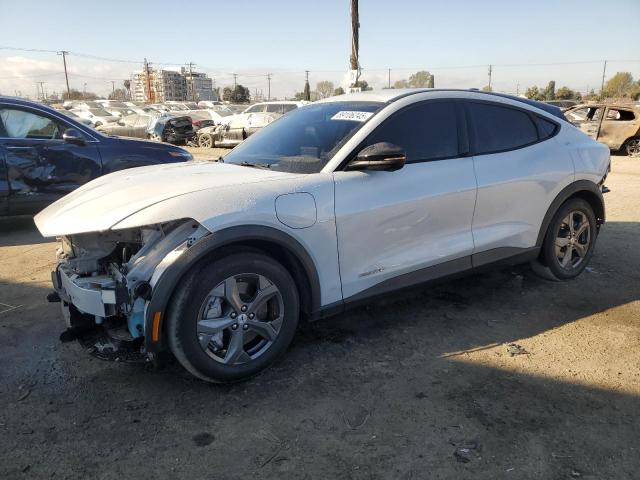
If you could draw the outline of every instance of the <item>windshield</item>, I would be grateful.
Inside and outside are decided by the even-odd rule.
[[[316,173],[322,169],[347,139],[384,104],[376,102],[333,102],[329,103],[314,104],[294,110],[256,133],[229,153],[224,159],[225,163],[263,166],[276,170],[301,173]]]

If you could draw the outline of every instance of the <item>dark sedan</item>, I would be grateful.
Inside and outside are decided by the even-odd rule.
[[[192,159],[191,153],[174,146],[150,141],[116,138],[105,135],[49,107],[22,99],[0,96],[0,216],[34,214],[49,204],[92,179],[111,172],[128,168],[156,164],[180,162]]]

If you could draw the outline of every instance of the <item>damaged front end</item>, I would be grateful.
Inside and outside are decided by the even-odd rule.
[[[68,329],[60,336],[63,341],[77,339],[92,354],[100,359],[123,361],[142,361],[152,358],[152,353],[145,351],[144,337],[151,333],[145,331],[146,311],[155,286],[166,269],[178,258],[209,231],[193,220],[183,220],[131,229],[72,235],[61,237],[61,244],[57,252],[58,263],[52,275],[55,294],[49,296],[50,301],[60,301]]]

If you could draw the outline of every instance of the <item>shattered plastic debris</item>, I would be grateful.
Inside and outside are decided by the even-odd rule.
[[[518,355],[527,355],[531,353],[518,344],[514,343],[512,343],[507,346],[507,351],[512,357]]]

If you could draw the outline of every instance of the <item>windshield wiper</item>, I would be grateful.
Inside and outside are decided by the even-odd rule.
[[[256,168],[265,169],[271,169],[271,165],[270,164],[258,163],[253,163],[244,161],[239,164],[239,165],[244,166]]]

